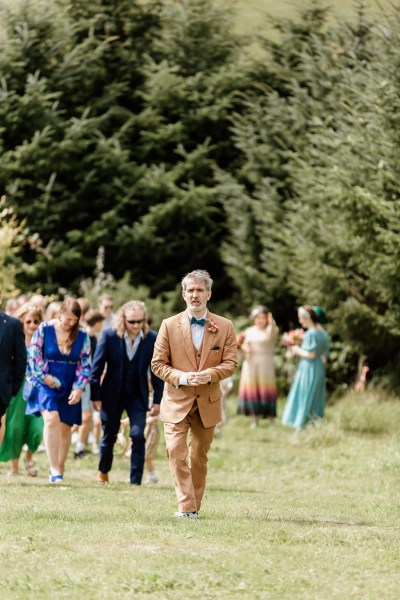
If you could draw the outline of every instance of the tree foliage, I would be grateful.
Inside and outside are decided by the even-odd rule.
[[[392,366],[400,336],[399,269],[399,68],[400,17],[394,10],[372,19],[359,4],[355,21],[333,23],[326,8],[317,3],[303,9],[298,19],[277,21],[278,37],[264,41],[263,57],[250,61],[226,8],[212,0],[104,0],[22,1],[16,5],[2,0],[2,51],[0,55],[0,182],[16,212],[44,242],[38,254],[24,251],[29,267],[19,279],[21,285],[52,292],[61,287],[77,291],[81,279],[93,277],[99,247],[105,249],[105,270],[121,281],[121,294],[133,289],[174,302],[177,281],[184,272],[198,266],[209,268],[218,282],[216,294],[237,313],[246,312],[255,302],[269,303],[283,327],[296,320],[295,305],[306,302],[322,304],[328,309],[342,364],[341,348],[367,354],[372,366]]]
[[[281,298],[291,298],[298,304],[306,302],[325,305],[332,319],[335,335],[350,343],[353,349],[367,354],[372,366],[383,366],[394,359],[400,336],[399,269],[399,231],[400,201],[398,147],[399,79],[398,72],[400,21],[395,13],[380,22],[371,22],[360,6],[357,23],[322,27],[321,13],[312,9],[303,16],[300,36],[297,24],[287,27],[279,48],[271,46],[271,62],[267,69],[274,72],[276,83],[273,89],[266,87],[264,97],[249,100],[247,113],[235,121],[236,141],[243,150],[246,161],[232,184],[237,191],[236,205],[244,204],[247,217],[237,228],[233,218],[231,225],[232,242],[224,250],[230,272],[240,286],[244,286],[241,250],[246,230],[252,232],[260,251],[253,261],[252,244],[245,244],[246,272],[257,271],[257,294],[276,304],[278,311],[282,310]]]
[[[153,2],[134,0],[98,0],[90,3],[74,0],[56,6],[49,0],[39,4],[27,1],[18,9],[2,10],[7,28],[4,54],[0,58],[1,89],[0,122],[4,123],[0,136],[3,157],[0,173],[0,186],[6,189],[19,214],[27,218],[30,228],[40,234],[49,252],[38,259],[26,285],[40,285],[49,292],[61,286],[76,289],[81,278],[93,273],[98,246],[105,246],[107,268],[117,279],[129,271],[133,283],[148,284],[154,294],[176,286],[176,274],[200,265],[210,268],[227,287],[218,250],[225,229],[222,208],[215,190],[214,166],[228,167],[239,154],[231,139],[229,114],[238,101],[238,90],[248,88],[245,66],[241,64],[239,40],[230,32],[227,10],[218,9],[210,0]]]

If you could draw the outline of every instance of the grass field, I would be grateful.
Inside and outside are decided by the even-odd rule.
[[[127,460],[118,455],[112,473],[112,483],[103,487],[95,484],[96,458],[69,462],[64,486],[48,486],[44,454],[38,455],[40,474],[36,480],[25,477],[7,478],[8,465],[0,465],[0,598],[144,599],[149,597],[159,599],[349,599],[398,599],[400,547],[399,516],[400,446],[399,442],[400,402],[395,400],[381,403],[372,395],[359,398],[348,398],[329,410],[326,421],[301,433],[298,437],[278,424],[272,427],[264,421],[258,430],[251,430],[245,417],[233,417],[212,449],[206,497],[200,520],[183,522],[174,520],[175,498],[162,445],[156,461],[162,482],[155,486],[132,487],[124,481],[128,475]]]

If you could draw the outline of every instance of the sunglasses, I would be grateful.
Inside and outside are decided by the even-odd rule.
[[[33,324],[37,325],[41,323],[40,322],[39,320],[27,320],[23,323],[28,324]]]
[[[144,321],[144,319],[138,320],[130,320],[126,319],[127,323],[132,324],[142,324]]]

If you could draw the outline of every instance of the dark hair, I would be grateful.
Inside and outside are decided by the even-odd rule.
[[[328,319],[325,310],[320,306],[317,305],[313,307],[313,309],[317,316],[318,320],[318,322],[322,325],[326,324],[328,323]]]
[[[317,324],[319,321],[318,316],[314,309],[311,305],[303,305],[303,308],[308,312],[313,323]]]
[[[59,316],[68,311],[78,318],[77,322],[72,329],[68,338],[65,343],[66,355],[70,352],[73,344],[77,337],[80,327],[79,321],[81,317],[81,309],[80,305],[76,299],[69,297],[64,300],[61,305],[59,311]],[[64,351],[64,348],[61,350]]]
[[[104,316],[98,311],[91,309],[89,309],[86,314],[85,318],[87,325],[91,327],[95,325],[96,323],[104,321]]]

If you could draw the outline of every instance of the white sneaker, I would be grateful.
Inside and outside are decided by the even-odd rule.
[[[184,512],[178,511],[176,512],[175,513],[175,517],[180,518],[198,519],[198,513],[197,511],[191,512]]]
[[[150,484],[155,484],[159,482],[159,478],[155,472],[150,472],[152,473],[148,473],[148,475],[145,481],[145,483]]]
[[[97,444],[93,444],[92,447],[92,451],[91,449],[92,454],[98,455],[100,452],[99,446]]]

